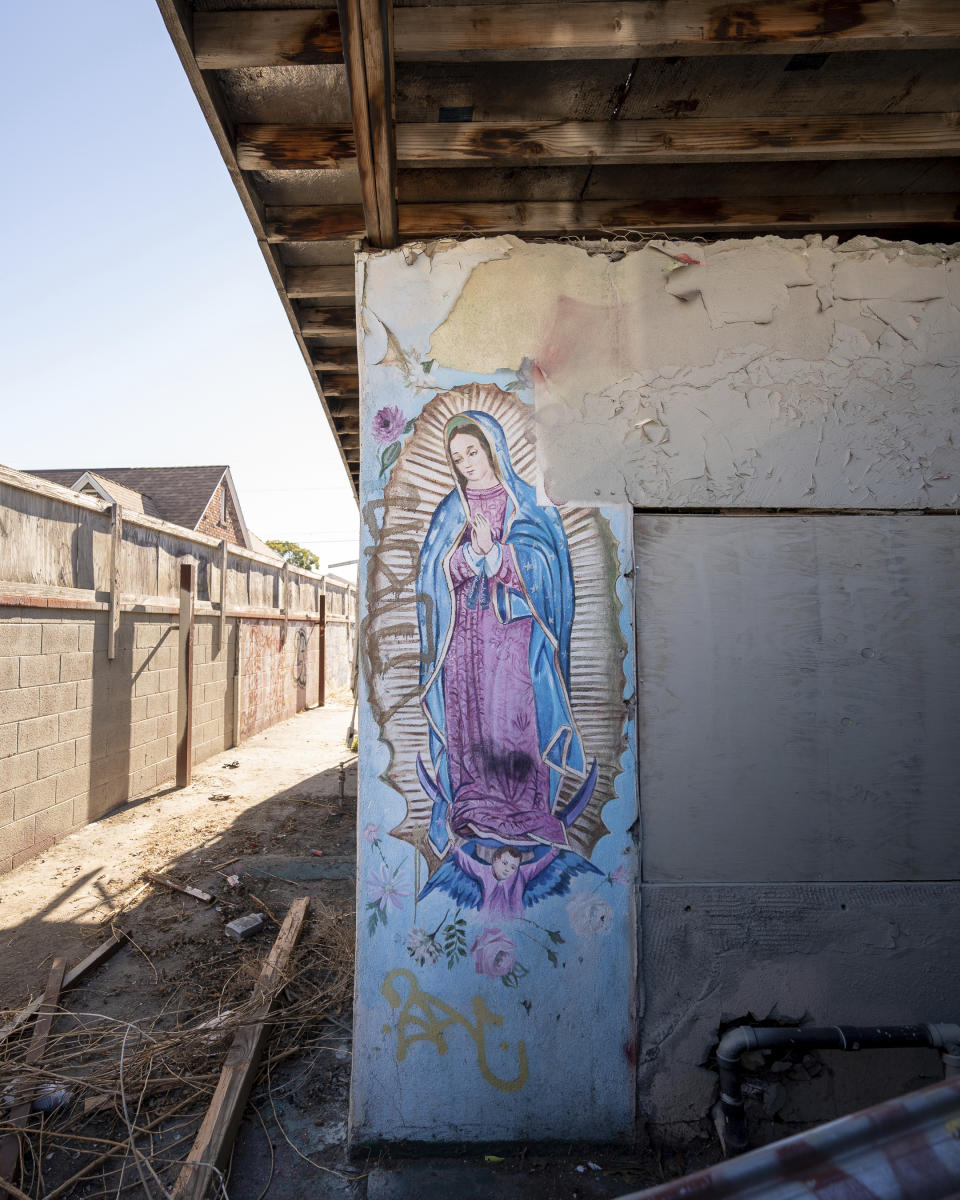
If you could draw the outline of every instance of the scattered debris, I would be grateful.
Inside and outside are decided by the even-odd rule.
[[[126,940],[126,934],[118,929],[112,932],[110,937],[73,967],[64,974],[61,990],[64,991],[80,982],[88,973],[110,958]],[[10,1020],[0,1028],[0,1046],[13,1033],[25,1026],[40,1009],[45,997],[41,995],[23,1008]]]
[[[32,1037],[24,1061],[24,1067],[35,1068],[43,1056],[54,1020],[67,967],[66,958],[54,958],[42,999]],[[11,1090],[14,1098],[6,1124],[10,1130],[0,1140],[0,1194],[6,1195],[9,1191],[1,1181],[14,1181],[20,1157],[20,1130],[26,1128],[32,1105],[32,1098],[21,1099],[23,1084],[16,1082]]]
[[[221,769],[234,769],[238,768],[240,764],[238,760],[234,760],[227,763],[223,764]]]
[[[239,885],[239,876],[235,874],[232,874],[225,877],[228,884],[232,889],[236,889]]]
[[[254,913],[235,919],[227,924],[224,931],[228,937],[236,941],[241,941],[251,936],[263,926],[265,918],[264,913]]]
[[[201,890],[177,883],[165,876],[147,870],[144,875],[150,880],[177,892],[191,897],[207,904],[212,903],[215,897]]]
[[[231,799],[231,794],[218,792],[209,795],[208,800],[216,802],[222,802]]]
[[[323,849],[314,849],[310,852],[312,856],[323,856]]]
[[[228,866],[232,865],[238,861],[240,856],[235,856],[227,860],[214,865],[211,869],[214,871],[220,871]]]
[[[286,969],[301,933],[309,905],[309,898],[303,897],[293,901],[259,978],[252,1001],[254,1011],[248,1017],[248,1023],[238,1029],[227,1055],[214,1095],[192,1148],[177,1180],[173,1193],[175,1200],[202,1200],[214,1177],[221,1180],[233,1142],[256,1076],[268,1016],[286,981]]]

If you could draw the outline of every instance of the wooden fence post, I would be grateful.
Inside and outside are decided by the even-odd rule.
[[[222,649],[226,632],[227,583],[228,561],[228,543],[224,538],[221,542],[220,593],[218,640],[218,648]]]
[[[119,627],[121,607],[120,576],[120,564],[123,526],[122,509],[119,504],[113,503],[110,508],[111,518],[111,541],[109,607],[108,642],[107,656],[110,661],[116,658],[116,635]]]
[[[190,783],[192,772],[193,696],[194,658],[194,610],[197,562],[189,556],[180,561],[179,570],[180,597],[179,606],[178,704],[177,709],[177,787],[185,787]]]
[[[288,561],[285,561],[283,566],[282,581],[281,587],[282,591],[281,600],[283,616],[281,635],[281,645],[285,644],[288,631],[289,607],[289,575],[290,565]]]
[[[232,747],[240,745],[242,726],[242,672],[243,668],[242,649],[242,622],[241,618],[236,618],[236,635],[235,666],[233,682],[233,730]]]
[[[318,703],[319,707],[325,705],[325,634],[326,594],[318,589],[317,606],[319,619],[317,627],[318,632],[319,660]]]

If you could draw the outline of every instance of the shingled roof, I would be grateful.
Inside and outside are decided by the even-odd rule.
[[[71,469],[33,469],[29,473],[72,489],[85,474],[91,474],[133,490],[151,501],[156,513],[164,520],[191,529],[195,529],[219,483],[228,469],[226,465],[203,466],[124,468],[87,467]]]

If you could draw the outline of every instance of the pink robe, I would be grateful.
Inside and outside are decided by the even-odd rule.
[[[566,846],[566,828],[549,810],[549,769],[541,759],[529,662],[532,616],[500,623],[489,595],[497,582],[522,595],[522,586],[511,547],[500,546],[508,500],[507,491],[499,484],[487,490],[465,489],[472,516],[481,511],[490,523],[495,542],[483,568],[471,550],[469,527],[452,557],[449,570],[456,594],[453,631],[444,666],[444,698],[449,774],[452,797],[451,827],[457,835],[490,837],[508,844],[548,843]]]
[[[553,862],[559,852],[555,849],[550,850],[539,859],[519,866],[514,873],[503,880],[497,880],[490,865],[478,861],[455,846],[452,853],[454,859],[463,872],[481,884],[483,898],[479,912],[484,917],[517,919],[523,916],[524,904],[524,891],[527,884]]]

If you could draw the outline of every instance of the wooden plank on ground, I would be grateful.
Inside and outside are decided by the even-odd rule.
[[[43,1056],[58,1004],[67,965],[66,958],[59,957],[54,959],[38,1012],[37,1020],[25,1058],[25,1066],[35,1066]],[[0,1198],[12,1194],[4,1185],[4,1180],[13,1183],[20,1155],[20,1131],[25,1129],[32,1106],[32,1097],[20,1100],[16,1087],[14,1093],[15,1098],[5,1123],[13,1129],[0,1139]]]
[[[638,0],[616,3],[566,0],[560,3],[398,7],[394,15],[396,61],[452,61],[643,58],[648,57],[729,54],[790,54],[838,51],[935,50],[960,46],[960,8],[935,0],[863,0],[858,4],[814,3],[774,0],[748,5],[715,4],[714,0]],[[339,26],[331,9],[311,9],[194,13],[194,39],[198,65],[203,69],[335,62],[341,60]]]
[[[397,245],[396,190],[396,161],[393,114],[392,0],[338,0],[341,34],[350,95],[356,153],[367,236],[374,246],[389,248]]]
[[[286,292],[292,298],[308,298],[316,302],[325,301],[329,304],[341,306],[346,302],[352,303],[355,298],[355,281],[354,266],[325,266],[289,267],[286,273]]]
[[[301,933],[310,900],[304,896],[293,901],[264,966],[254,993],[252,1019],[237,1031],[226,1057],[216,1089],[193,1146],[173,1190],[174,1200],[202,1200],[210,1186],[224,1168],[257,1072],[268,1017],[286,978],[287,967]]]
[[[194,51],[198,66],[203,70],[217,70],[248,66],[341,63],[343,58],[338,15],[335,9],[316,8],[300,10],[197,12],[193,14]]]
[[[126,941],[126,934],[118,930],[65,973],[61,988],[62,992],[78,984],[88,974],[98,966],[107,961]],[[4,1025],[0,1027],[0,1047],[13,1034],[24,1027],[39,1011],[45,998],[41,995],[29,1003]]]
[[[212,895],[199,889],[177,883],[166,876],[146,870],[144,874],[146,878],[169,889],[196,899],[206,904],[212,903],[214,899]]]
[[[960,156],[960,113],[941,113],[696,117],[590,122],[564,121],[526,123],[426,122],[403,124],[396,127],[396,163],[401,168],[459,168],[475,166],[561,166],[663,163],[786,161],[817,159],[874,159]],[[345,165],[350,156],[331,162],[316,157],[315,148],[329,127],[270,126],[245,127],[248,143],[258,142],[258,168],[283,170]],[[268,238],[273,241],[292,239],[301,206],[268,207],[265,214]],[[332,206],[324,215],[325,236],[340,237],[356,218],[351,206]],[[270,151],[279,142],[285,145],[281,154]]]

